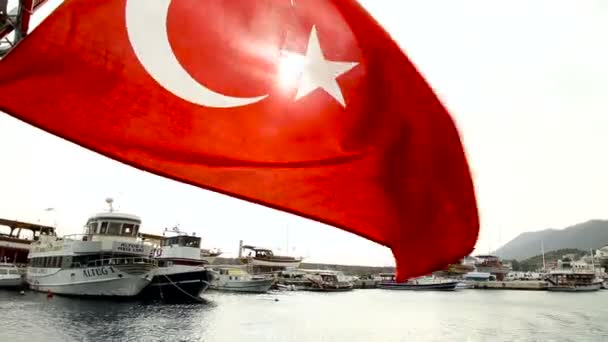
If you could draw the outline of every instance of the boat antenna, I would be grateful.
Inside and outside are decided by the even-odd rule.
[[[106,202],[109,206],[109,212],[113,212],[114,211],[113,204],[114,200],[111,198],[106,198]]]

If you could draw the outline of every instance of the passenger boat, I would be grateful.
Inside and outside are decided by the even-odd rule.
[[[152,248],[144,244],[137,235],[142,221],[139,217],[130,214],[114,212],[111,199],[108,199],[109,211],[90,216],[85,226],[84,234],[69,235],[62,238],[54,236],[41,236],[39,240],[32,244],[28,257],[29,262],[25,279],[32,290],[66,295],[87,296],[107,296],[128,297],[138,295],[152,280],[157,265],[149,256]]]
[[[585,292],[596,291],[600,289],[602,285],[602,281],[598,279],[593,265],[589,265],[583,262],[572,262],[570,259],[566,258],[563,260],[559,260],[556,268],[550,271],[546,277],[548,291],[557,292]]]
[[[396,282],[394,273],[384,273],[380,274],[382,281],[378,284],[378,288],[394,290],[413,290],[418,291],[423,290],[446,291],[451,291],[457,289],[459,286],[460,282],[454,280],[438,278],[431,276],[420,277],[411,279],[405,282]]]
[[[14,264],[5,262],[0,262],[0,288],[21,288],[24,284],[24,277],[20,272],[18,267]]]
[[[212,280],[210,288],[215,290],[235,292],[265,293],[270,289],[274,282],[274,279],[266,276],[261,276],[251,275],[241,268],[225,266],[214,268],[213,280]]]
[[[151,283],[143,290],[140,296],[147,299],[158,299],[166,301],[200,301],[200,294],[207,289],[212,278],[212,274],[205,266],[207,261],[201,258],[200,248],[201,238],[194,235],[190,236],[180,231],[176,226],[173,230],[165,229],[165,234],[174,234],[174,236],[159,238],[160,245],[154,249],[153,254],[158,265]]]
[[[315,271],[306,271],[310,273],[307,278],[311,281],[311,286],[302,289],[308,291],[327,292],[336,292],[349,291],[353,289],[353,283],[347,280],[347,279],[342,272],[336,271],[319,270]]]
[[[19,268],[23,268],[20,272],[24,273],[27,265],[30,246],[33,242],[38,241],[41,236],[55,235],[55,228],[53,227],[37,224],[19,221],[4,219],[0,219],[0,260],[6,260],[6,262],[14,264]]]

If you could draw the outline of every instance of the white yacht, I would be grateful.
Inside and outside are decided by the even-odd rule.
[[[226,266],[224,267],[218,267],[214,268],[213,279],[210,288],[222,291],[261,293],[266,293],[274,283],[274,279],[266,276],[256,275],[251,275],[241,268]]]
[[[156,262],[149,257],[152,247],[144,244],[138,235],[141,219],[134,215],[115,212],[112,207],[112,199],[106,199],[111,210],[91,216],[85,225],[84,234],[71,235],[60,238],[53,236],[41,236],[37,242],[32,243],[28,257],[28,265],[26,275],[26,280],[32,290],[68,295],[89,296],[116,296],[125,297],[138,295],[153,279]]]
[[[190,236],[180,231],[177,226],[171,230],[166,229],[158,240],[160,245],[154,249],[153,254],[159,266],[156,270],[151,284],[139,295],[147,299],[158,299],[166,301],[183,301],[200,300],[200,294],[208,287],[212,277],[211,273],[205,266],[207,262],[201,256],[200,250],[201,238],[194,235]],[[175,236],[164,236],[166,234],[175,234]]]
[[[24,283],[23,275],[20,272],[18,268],[15,264],[4,262],[0,262],[0,288],[16,288],[21,287]]]

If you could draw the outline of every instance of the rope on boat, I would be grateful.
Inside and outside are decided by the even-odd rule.
[[[204,302],[204,300],[202,298],[193,296],[186,291],[182,289],[179,285],[173,282],[167,275],[163,275],[167,281],[175,287],[180,291],[190,297],[200,302]],[[205,290],[209,287],[209,283],[206,281],[202,280],[200,281],[204,283],[207,285],[201,292]],[[161,299],[162,297],[162,288],[161,290]]]

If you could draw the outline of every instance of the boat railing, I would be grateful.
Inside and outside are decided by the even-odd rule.
[[[125,265],[148,264],[157,265],[157,261],[153,259],[145,257],[114,257],[110,258],[106,258],[94,260],[90,261],[84,265],[75,262],[73,266],[88,267],[110,266],[121,265]]]
[[[81,234],[74,234],[66,235],[61,238],[56,239],[58,240],[79,241],[91,241],[92,237],[98,236],[103,237],[123,237],[135,239],[138,239],[139,237],[135,235],[110,234],[101,234],[95,233],[85,234],[79,233]],[[144,244],[144,242],[142,241],[136,241],[139,243]]]

